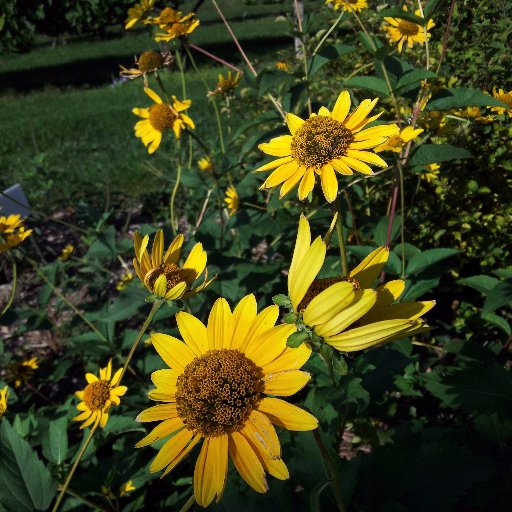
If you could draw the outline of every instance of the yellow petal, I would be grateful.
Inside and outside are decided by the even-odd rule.
[[[324,106],[320,107],[320,108],[318,112],[318,115],[326,117],[331,117],[331,114],[329,110]]]
[[[267,364],[262,366],[265,375],[276,372],[301,368],[307,361],[311,355],[312,349],[305,342],[297,348],[286,348],[284,352],[279,357]]]
[[[294,135],[299,128],[303,125],[305,121],[292,113],[288,113],[286,116],[286,121],[289,129],[292,135]]]
[[[296,160],[291,160],[291,161],[281,166],[271,173],[263,184],[264,188],[271,188],[277,186],[291,177],[297,172],[299,165]]]
[[[170,464],[166,467],[165,471],[162,473],[161,478],[162,478],[170,472],[189,453],[202,438],[201,434],[197,434],[185,448],[183,448]]]
[[[354,159],[365,162],[380,166],[381,167],[387,167],[388,165],[381,157],[371,152],[348,149],[347,152],[347,156]]]
[[[184,240],[184,236],[180,233],[173,241],[168,248],[165,254],[163,259],[165,264],[174,263],[175,265],[178,261],[180,256],[181,250]]]
[[[250,415],[249,419],[240,431],[247,439],[258,455],[265,455],[270,458],[279,458],[281,455],[281,446],[276,432],[274,427],[266,415],[261,413],[256,410],[253,410]]]
[[[157,405],[144,410],[136,417],[136,422],[149,422],[165,420],[172,419],[177,417],[177,408],[176,404],[160,404],[162,405]]]
[[[351,103],[349,91],[345,90],[340,93],[338,97],[332,112],[332,117],[336,120],[340,122],[344,121],[350,109]]]
[[[196,462],[194,473],[194,493],[196,501],[200,506],[206,507],[212,502],[215,496],[214,471],[214,465],[215,461],[209,451],[209,445],[213,438],[206,438],[204,442]]]
[[[289,370],[271,374],[267,374],[264,379],[265,385],[264,392],[269,395],[284,396],[290,396],[301,390],[307,383],[311,377],[309,373],[298,370]]]
[[[90,373],[86,373],[85,377],[87,382],[90,384],[99,380],[94,374]]]
[[[350,130],[355,128],[366,118],[369,113],[375,106],[378,101],[378,97],[377,99],[371,100],[367,99],[362,101],[357,108],[343,124]]]
[[[361,324],[366,325],[373,322],[398,319],[406,319],[413,320],[422,316],[432,309],[436,305],[435,301],[424,301],[422,302],[406,302],[398,304],[392,304],[386,307],[380,308],[374,308],[366,315],[361,320]]]
[[[369,139],[384,137],[388,137],[399,134],[399,129],[397,125],[393,124],[383,124],[366,129],[361,131],[354,135],[354,141],[361,141]]]
[[[338,182],[335,173],[334,169],[331,164],[326,164],[322,169],[321,176],[321,184],[323,192],[325,197],[328,202],[332,202],[336,199],[338,190]]]
[[[365,163],[350,157],[346,156],[342,156],[340,159],[347,165],[351,168],[363,174],[370,175],[374,174],[373,170]]]
[[[261,401],[258,407],[259,411],[267,415],[272,423],[288,430],[299,431],[305,431],[317,428],[318,422],[316,418],[308,412],[293,405],[283,400],[275,398],[264,397]]]
[[[234,344],[233,348],[237,348],[241,352],[245,352],[246,347],[252,344],[254,339],[260,336],[264,332],[268,330],[274,326],[279,316],[279,307],[276,305],[272,305],[261,311],[250,325],[246,335],[245,339],[233,340]]]
[[[336,171],[343,175],[352,175],[354,174],[352,170],[349,166],[340,159],[332,159],[330,163]]]
[[[284,164],[291,162],[293,159],[290,157],[283,157],[285,158],[280,158],[276,160],[274,160],[268,163],[261,166],[253,172],[258,172],[267,171],[278,167]]]
[[[234,349],[238,349],[243,340],[245,340],[250,329],[257,315],[257,305],[255,296],[253,294],[249,294],[241,299],[233,311],[233,342],[231,348]]]
[[[151,89],[147,87],[143,89],[145,90],[144,91],[155,103],[160,104],[162,104],[163,103],[161,98],[159,97],[157,93],[156,93]]]
[[[195,356],[193,351],[183,342],[169,335],[160,333],[152,333],[150,337],[152,345],[154,346],[160,356],[169,367],[182,372],[187,365],[194,360]]]
[[[304,200],[313,189],[315,182],[315,174],[313,168],[308,168],[305,173],[301,180],[299,187],[298,196],[300,200]]]
[[[252,360],[257,366],[261,367],[275,359],[286,349],[286,341],[291,334],[296,331],[296,325],[283,324],[272,328],[266,331],[259,336],[253,339],[250,344],[246,345],[244,352],[246,357]]]
[[[207,332],[206,326],[197,318],[187,312],[181,311],[176,316],[178,328],[183,339],[187,345],[196,356],[200,356],[208,351]]]
[[[186,282],[180,282],[172,288],[161,295],[167,300],[177,300],[183,297],[183,296],[186,291],[187,287],[188,286]],[[159,277],[157,280],[158,281]]]
[[[299,165],[299,167],[295,174],[294,174],[284,182],[280,190],[280,194],[279,198],[282,199],[285,195],[289,193],[291,189],[295,187],[297,184],[303,177],[306,172],[305,167]]]
[[[378,294],[376,303],[374,309],[381,307],[387,306],[391,304],[400,297],[403,292],[405,288],[405,281],[401,280],[393,280],[381,285],[377,289]]]
[[[357,267],[350,272],[350,277],[357,280],[362,288],[369,288],[383,269],[389,257],[389,248],[382,246],[374,250],[366,257],[362,261]]]
[[[190,284],[198,278],[203,272],[206,266],[207,262],[207,253],[203,249],[202,243],[196,243],[187,258],[182,268],[192,271],[190,277],[187,277],[187,282]]]
[[[193,437],[193,433],[184,427],[183,429],[178,432],[164,444],[157,454],[150,466],[150,472],[157,472],[173,462],[174,458],[183,450]]]
[[[301,214],[299,221],[297,236],[293,254],[288,276],[288,284],[295,279],[294,275],[301,264],[303,259],[311,245],[311,234],[309,222],[305,215]]]
[[[269,155],[274,156],[283,157],[290,156],[291,152],[291,147],[292,135],[284,135],[272,139],[267,143],[263,143],[258,146],[260,150]]]
[[[162,439],[175,432],[184,426],[182,419],[178,417],[166,420],[161,423],[151,431],[151,432],[138,442],[136,443],[135,447],[138,448],[143,447],[149,445],[158,440]]]
[[[223,297],[216,300],[208,318],[207,333],[207,337],[209,349],[212,350],[216,349],[219,350],[231,348],[232,337],[233,333],[233,320],[231,311],[227,302]]]
[[[151,257],[152,267],[154,268],[158,267],[162,264],[163,258],[164,239],[163,230],[159,229],[155,235],[152,248]]]

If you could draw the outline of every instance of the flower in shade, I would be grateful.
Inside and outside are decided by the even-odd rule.
[[[7,373],[6,380],[14,385],[15,388],[19,388],[28,383],[33,376],[35,372],[39,367],[38,362],[39,362],[37,357],[33,357],[31,358],[13,362],[7,366]]]
[[[229,211],[229,215],[232,216],[236,214],[239,208],[240,203],[238,194],[234,186],[229,186],[227,190],[226,190],[224,202],[225,202]]]
[[[387,35],[391,42],[398,43],[398,52],[401,52],[405,42],[410,49],[414,43],[425,44],[426,40],[426,36],[430,39],[430,33],[428,32],[435,24],[432,19],[429,19],[425,28],[421,25],[415,23],[401,18],[385,17],[384,20],[390,24],[383,27],[387,34]],[[417,17],[422,17],[419,8],[414,13]],[[403,6],[403,10],[407,12],[407,6]]]
[[[5,388],[0,389],[0,418],[3,416],[7,409],[9,390],[7,386],[3,387]]]
[[[128,9],[128,16],[125,22],[125,29],[127,30],[135,27],[145,21],[154,5],[155,0],[141,0],[140,3],[135,4],[132,8]]]
[[[383,269],[388,259],[389,249],[385,247],[380,247],[371,252],[347,277],[339,277],[316,279],[324,263],[327,245],[319,236],[311,244],[311,232],[307,218],[301,215],[298,233],[288,277],[288,292],[294,311],[302,317],[303,323],[325,342],[338,350],[347,352],[360,350],[427,331],[429,328],[420,317],[426,313],[435,305],[435,301],[395,303],[404,290],[406,283],[402,280],[391,281],[373,289],[372,284]]]
[[[483,115],[480,107],[476,106],[469,106],[461,110],[455,110],[454,113],[457,116],[474,121],[479,124],[489,124],[495,122],[495,117],[491,115],[487,116]]]
[[[64,247],[64,248],[61,253],[61,255],[57,258],[61,261],[66,261],[70,258],[74,251],[74,246],[70,244],[69,244]]]
[[[14,214],[7,216],[0,216],[0,253],[8,251],[21,244],[26,238],[32,234],[32,229],[26,230],[23,224],[24,221],[19,214]]]
[[[136,488],[131,480],[130,480],[121,485],[121,486],[119,490],[119,496],[122,497],[131,492],[135,490],[136,490]]]
[[[131,111],[143,119],[135,123],[135,135],[142,140],[143,144],[148,148],[148,154],[154,153],[161,143],[163,133],[170,130],[174,132],[176,139],[180,138],[182,130],[189,128],[194,129],[195,125],[191,118],[182,112],[191,106],[191,100],[186,100],[180,101],[174,95],[172,105],[164,102],[154,91],[149,88],[144,88],[145,92],[155,103],[148,108],[135,108]]]
[[[218,75],[218,82],[215,89],[213,91],[209,91],[208,96],[224,94],[228,95],[234,91],[241,80],[241,75],[238,71],[234,77],[231,71],[228,71],[226,77],[221,74]]]
[[[351,175],[356,171],[370,176],[373,172],[368,163],[386,168],[386,162],[379,156],[367,150],[375,147],[385,142],[387,138],[398,133],[398,127],[394,124],[387,124],[364,128],[370,123],[379,118],[382,112],[372,117],[367,117],[379,99],[362,101],[353,113],[349,115],[351,103],[349,92],[344,90],[339,96],[331,113],[325,106],[320,108],[318,115],[314,114],[306,121],[291,113],[287,114],[286,119],[291,135],[282,135],[258,146],[265,153],[279,158],[258,168],[256,172],[273,170],[261,187],[267,189],[281,185],[280,199],[299,183],[298,194],[300,200],[304,200],[313,189],[318,175],[325,198],[331,203],[336,198],[338,189],[337,172],[343,175]]]
[[[131,271],[127,270],[122,275],[120,279],[116,284],[116,290],[118,291],[122,291],[126,289],[129,284],[129,283],[133,281],[134,277],[133,273]]]
[[[120,74],[123,78],[134,79],[141,77],[144,77],[144,83],[147,88],[147,75],[154,72],[171,63],[174,59],[170,52],[163,53],[152,51],[144,51],[139,57],[135,59],[136,68],[131,68],[129,69],[121,65],[120,66],[121,69]]]
[[[219,298],[212,308],[206,326],[194,316],[185,312],[177,313],[176,319],[183,341],[165,334],[152,334],[153,345],[169,368],[154,372],[151,378],[156,387],[148,395],[151,399],[161,403],[140,413],[137,420],[141,422],[161,422],[135,446],[142,447],[172,435],[161,448],[150,466],[151,473],[165,469],[163,475],[167,474],[202,440],[204,440],[196,462],[194,474],[194,492],[197,503],[205,507],[215,499],[220,500],[225,487],[229,457],[242,477],[256,492],[265,493],[268,489],[266,472],[279,479],[289,478],[288,470],[281,457],[280,443],[273,425],[289,430],[302,431],[313,430],[318,424],[316,418],[302,409],[274,396],[291,396],[304,387],[310,378],[309,374],[300,370],[311,354],[311,349],[304,344],[296,349],[287,348],[286,340],[297,328],[286,324],[274,326],[279,314],[278,306],[269,306],[258,314],[255,295],[248,295],[242,299],[232,312],[225,298]]]
[[[426,180],[429,183],[437,179],[439,173],[440,165],[436,163],[430,163],[432,164],[425,165],[423,168],[424,171],[421,174],[421,178]]]
[[[501,101],[509,106],[509,108],[496,106],[491,107],[491,110],[498,114],[502,114],[507,113],[509,117],[512,117],[512,90],[507,92],[502,89],[498,89],[494,88],[493,91],[493,96],[500,101]]]
[[[359,12],[368,7],[367,0],[326,0],[325,4],[332,4],[334,10],[342,9],[346,12],[356,11]]]
[[[170,7],[168,7],[163,9],[158,17],[151,18],[147,20],[147,23],[156,24],[164,31],[157,33],[155,39],[157,42],[164,41],[168,42],[176,38],[188,35],[194,31],[199,26],[200,22],[196,17],[194,13],[185,14]]]
[[[421,134],[424,130],[420,128],[416,129],[411,126],[407,126],[396,135],[390,137],[382,144],[378,146],[373,150],[376,152],[387,151],[391,151],[399,153],[402,149],[404,145],[413,140]]]
[[[275,65],[276,69],[283,70],[281,71],[289,72],[290,70],[289,65],[284,61],[277,61]]]
[[[200,170],[204,172],[208,172],[213,170],[214,166],[212,160],[207,156],[208,157],[203,157],[198,160],[197,164]]]
[[[108,414],[110,406],[120,404],[120,397],[126,393],[128,387],[118,385],[122,374],[122,369],[117,370],[112,377],[112,364],[110,359],[108,366],[99,370],[99,378],[91,373],[86,373],[85,377],[88,383],[84,389],[74,394],[82,401],[77,405],[77,409],[81,413],[72,420],[82,422],[80,429],[93,425],[93,429],[97,426],[104,428],[108,420]]]
[[[163,230],[159,230],[154,237],[151,253],[148,253],[149,235],[142,237],[138,232],[134,232],[134,241],[135,257],[132,263],[139,278],[149,291],[167,300],[174,300],[185,299],[200,292],[208,286],[212,280],[207,281],[207,272],[202,284],[194,288],[193,284],[205,270],[207,262],[207,253],[203,250],[202,243],[196,243],[184,263],[180,266],[179,261],[184,240],[184,236],[180,234],[175,238],[164,253],[164,239]]]

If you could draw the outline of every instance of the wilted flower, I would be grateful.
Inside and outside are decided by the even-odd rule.
[[[239,71],[233,78],[232,72],[228,71],[226,78],[221,74],[218,75],[218,82],[214,91],[209,91],[208,95],[228,94],[234,91],[240,81],[241,75]]]
[[[163,53],[152,51],[144,51],[139,57],[135,59],[136,68],[131,68],[129,69],[121,65],[120,66],[121,69],[120,74],[123,78],[134,79],[141,77],[144,77],[144,84],[147,88],[147,75],[156,71],[173,62],[174,58],[170,52]]]

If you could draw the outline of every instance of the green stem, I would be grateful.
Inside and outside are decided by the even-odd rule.
[[[178,138],[177,142],[178,152],[178,159],[176,180],[171,194],[170,203],[170,214],[171,226],[174,236],[178,235],[177,234],[178,228],[177,218],[176,220],[175,215],[174,207],[176,194],[180,183],[181,175],[181,150],[180,141]]]
[[[344,15],[346,11],[342,11],[334,23],[322,38],[312,53],[312,56],[315,56],[323,44],[329,36],[339,23]]]
[[[12,304],[14,300],[17,282],[17,268],[15,260],[13,258],[12,263],[12,276],[13,282],[10,294],[9,295],[7,302],[5,306],[0,313],[0,318],[5,314]]]
[[[404,279],[405,275],[405,231],[404,227],[405,217],[405,207],[404,184],[404,174],[402,166],[398,161],[399,179],[399,184],[400,188],[399,192],[400,196],[400,226],[401,248],[401,278]]]
[[[340,255],[340,259],[342,272],[342,276],[348,276],[348,267],[344,237],[343,228],[343,218],[341,204],[340,196],[338,195],[335,202],[335,206],[338,214],[338,217],[336,225],[336,230],[339,243]]]
[[[190,509],[195,503],[196,502],[194,492],[192,495],[183,506],[180,510],[180,512],[188,512]]]
[[[90,507],[91,509],[95,509],[100,511],[101,512],[110,512],[109,509],[104,508],[97,504],[91,501],[68,488],[66,491],[66,493],[75,498],[79,500]]]
[[[312,431],[322,457],[329,480],[332,492],[336,502],[337,506],[339,512],[345,512],[346,510],[341,492],[341,485],[338,479],[337,473],[335,465],[325,447],[318,428]]]
[[[215,99],[212,95],[209,99],[213,107],[216,120],[219,137],[220,144],[222,153],[225,154],[225,148],[222,127],[219,110]],[[209,87],[207,82],[203,75],[199,69],[191,52],[186,43],[184,46],[188,56],[196,72],[205,86],[207,92],[209,92]]]
[[[304,68],[304,76],[306,84],[307,103],[309,116],[311,116],[312,110],[310,95],[309,73],[308,64],[307,54],[306,52],[305,35],[302,28],[302,19],[297,0],[294,0],[294,4],[298,27],[300,35],[300,39],[302,47],[303,58]]]
[[[187,99],[186,98],[186,85],[184,72],[183,65],[181,58],[181,55],[179,50],[177,50],[176,53],[176,60],[178,67],[180,71],[182,90],[183,100]]]
[[[155,73],[156,79],[158,83],[167,102],[170,102],[170,97],[165,87],[161,78],[158,74],[159,73]]]
[[[51,512],[57,512],[57,511],[64,496],[81,459],[83,456],[97,428],[97,423],[90,431],[88,436],[83,444],[71,469],[62,488],[53,508]]]
[[[145,332],[149,326],[152,320],[164,301],[157,299],[153,304],[152,308],[140,330],[133,344],[127,357],[124,365],[117,385],[119,385],[126,371],[136,349]]]

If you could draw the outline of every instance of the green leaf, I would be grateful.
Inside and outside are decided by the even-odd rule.
[[[290,335],[287,340],[287,346],[291,348],[295,348],[299,347],[302,343],[308,339],[309,339],[309,334],[305,331],[299,331]]]
[[[292,303],[288,296],[287,296],[283,294],[279,294],[272,297],[272,300],[276,305],[290,309],[292,308]]]
[[[332,357],[332,362],[334,371],[339,375],[342,376],[347,375],[348,371],[348,366],[346,361],[342,354],[334,353]]]
[[[512,305],[512,279],[508,279],[501,282],[494,287],[488,294],[485,301],[482,312],[482,315],[485,315],[503,306],[508,306]]]
[[[482,315],[482,319],[483,319],[494,325],[498,327],[509,337],[512,333],[512,329],[508,321],[501,317],[493,313],[489,313]]]
[[[344,86],[351,88],[358,88],[368,90],[376,93],[383,96],[389,96],[389,90],[385,80],[372,76],[366,76],[364,77],[354,77],[349,79],[344,82]]]
[[[457,284],[470,287],[476,290],[485,295],[487,295],[500,281],[496,278],[490,276],[484,275],[476,275],[471,277],[463,278],[457,280]]]
[[[447,0],[429,0],[426,5],[424,9],[424,15],[427,20],[433,17],[434,17],[434,15],[439,9],[444,2],[445,4]]]
[[[44,456],[50,461],[60,465],[66,457],[68,452],[68,446],[67,425],[68,423],[67,415],[50,422],[48,428],[43,437],[43,443],[42,447]]]
[[[387,235],[389,220],[389,216],[382,216],[374,229],[374,238],[377,244],[381,245],[385,245],[387,240]],[[393,223],[391,233],[391,241],[395,240],[399,233],[400,229],[401,219],[401,215],[396,215],[393,220]]]
[[[415,256],[408,263],[406,270],[406,275],[415,275],[420,273],[429,267],[445,259],[458,253],[459,251],[455,249],[445,248],[439,248],[437,249],[432,249],[426,250]]]
[[[380,57],[378,58],[383,58],[387,50],[386,46],[375,36],[371,35],[369,36],[363,32],[359,32],[359,37],[363,45],[370,54]]]
[[[395,87],[395,91],[399,93],[403,93],[416,88],[419,87],[422,80],[437,77],[436,73],[429,70],[416,70],[416,69],[407,72],[399,79]]]
[[[414,300],[422,296],[436,287],[439,283],[441,277],[430,277],[432,278],[421,279],[411,284],[410,280],[406,280],[406,288],[404,293],[401,298],[402,301],[409,300]]]
[[[28,443],[15,432],[7,420],[3,419],[0,424],[0,501],[9,508],[17,512],[21,512],[37,510],[47,510],[55,493],[55,485],[48,470]]]
[[[378,16],[382,18],[387,17],[392,17],[401,19],[406,20],[419,25],[424,26],[425,19],[419,16],[417,16],[412,12],[408,11],[404,11],[404,10],[398,7],[393,7],[391,8],[384,9],[378,12]]]
[[[465,149],[448,144],[422,144],[416,149],[409,162],[410,166],[421,166],[429,164],[459,159],[472,158],[472,154]]]
[[[479,90],[471,88],[465,88],[450,88],[442,90],[433,95],[432,99],[428,103],[425,108],[426,111],[447,110],[453,108],[461,108],[471,106],[496,106],[508,108],[506,104],[489,95],[484,93]]]
[[[311,77],[319,71],[323,66],[331,61],[335,60],[344,55],[350,54],[356,50],[356,48],[352,46],[340,44],[336,44],[338,45],[333,45],[322,48],[311,60],[309,68],[309,76]]]

